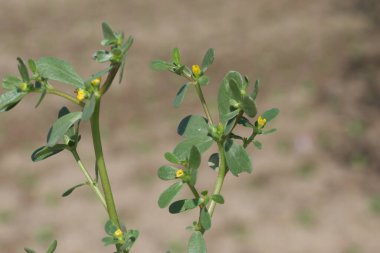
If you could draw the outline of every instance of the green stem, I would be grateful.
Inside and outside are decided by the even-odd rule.
[[[47,88],[46,91],[47,94],[51,94],[59,96],[68,100],[82,107],[85,105],[83,104],[85,103],[81,102],[74,97],[62,91],[58,90],[54,88]],[[30,92],[39,93],[41,93],[43,89],[37,88],[35,89],[30,90]]]
[[[111,66],[112,67],[108,74],[108,75],[104,83],[100,89],[100,92],[102,95],[105,94],[110,87],[118,71],[120,66],[121,66],[120,63],[112,63]]]
[[[189,187],[195,198],[200,198],[200,196],[198,192],[195,187],[195,186],[192,185],[188,183],[187,184]]]
[[[213,194],[220,194],[224,181],[226,174],[226,166],[225,151],[223,145],[223,143],[219,142],[218,141],[219,161],[219,170],[216,182],[214,188]],[[213,214],[215,209],[216,203],[214,200],[211,200],[208,210],[211,217],[212,217]]]
[[[64,92],[58,90],[54,88],[52,89],[48,88],[47,91],[48,94],[53,94],[64,98],[80,106],[83,106],[84,104],[75,98],[68,94]]]
[[[82,163],[78,153],[77,153],[76,149],[71,149],[73,150],[70,150],[79,166],[82,172],[87,180],[88,184],[93,191],[96,195],[106,210],[107,208],[106,203],[104,197],[99,188],[96,182],[94,182],[94,181]]]
[[[255,130],[255,128],[252,133],[248,139],[244,141],[243,146],[244,148],[248,148],[247,147],[254,139],[257,134]]]
[[[198,96],[200,100],[204,111],[208,120],[208,123],[211,125],[213,125],[213,122],[206,102],[201,88],[198,82],[195,83],[195,88]]]
[[[96,165],[98,169],[101,182],[105,198],[108,214],[111,221],[120,228],[120,225],[116,208],[107,171],[106,167],[102,148],[100,132],[99,123],[100,105],[101,97],[97,95],[96,100],[95,108],[91,120],[91,126],[93,142],[95,152],[96,160]]]

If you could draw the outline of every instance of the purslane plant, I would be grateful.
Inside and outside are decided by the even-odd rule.
[[[182,63],[179,48],[174,48],[172,54],[171,61],[156,60],[151,63],[152,68],[159,71],[169,71],[186,79],[186,83],[182,85],[177,93],[173,102],[174,107],[180,106],[189,87],[193,87],[198,95],[205,116],[195,115],[188,115],[179,122],[177,133],[184,138],[175,147],[173,151],[164,154],[165,159],[172,165],[161,166],[158,170],[158,177],[163,180],[176,181],[159,196],[158,203],[160,208],[169,207],[169,213],[176,214],[194,209],[198,209],[198,217],[188,229],[192,232],[188,242],[188,253],[206,253],[206,244],[203,236],[205,232],[211,228],[212,218],[217,204],[224,204],[224,199],[221,193],[223,184],[228,172],[236,176],[244,172],[252,173],[251,159],[246,149],[252,142],[259,150],[263,145],[254,138],[258,135],[273,133],[276,129],[265,130],[266,125],[277,116],[280,111],[276,108],[272,108],[263,112],[256,120],[249,120],[257,116],[256,99],[259,89],[259,81],[254,82],[252,92],[248,92],[251,87],[248,78],[235,71],[231,71],[226,74],[219,89],[218,100],[219,121],[215,124],[203,94],[202,87],[209,84],[209,77],[205,75],[208,68],[214,61],[214,50],[210,49],[206,52],[201,65],[194,65],[190,68]],[[208,160],[209,167],[216,171],[215,183],[212,191],[205,189],[200,189],[196,186],[202,154],[209,149],[215,142],[218,152],[211,154]],[[175,197],[181,190],[186,185],[193,197],[173,201]],[[238,134],[237,127],[244,127],[250,129],[251,134],[245,137]]]
[[[211,228],[212,220],[216,205],[225,203],[221,192],[224,180],[230,171],[235,177],[244,172],[252,172],[251,158],[245,149],[252,143],[261,150],[262,144],[254,138],[258,135],[273,133],[275,129],[266,130],[267,124],[278,115],[278,109],[274,108],[265,111],[254,120],[257,115],[256,98],[259,88],[259,81],[250,86],[248,78],[235,71],[231,71],[226,74],[219,89],[218,98],[219,123],[214,122],[203,94],[202,87],[209,84],[209,78],[205,74],[208,68],[214,62],[214,49],[208,49],[201,65],[194,65],[190,68],[182,64],[179,50],[174,48],[171,62],[158,60],[151,62],[154,70],[167,70],[185,78],[187,82],[181,86],[173,102],[174,107],[180,106],[189,87],[194,87],[202,106],[205,116],[190,115],[182,119],[178,127],[178,134],[184,138],[171,152],[167,152],[164,156],[171,165],[161,166],[158,170],[159,179],[176,181],[159,196],[158,205],[162,208],[169,207],[169,212],[174,214],[198,208],[198,218],[188,229],[192,231],[188,244],[188,253],[206,253],[206,244],[203,237],[204,233]],[[58,111],[58,119],[52,124],[47,137],[47,144],[35,150],[31,157],[33,161],[37,162],[66,150],[70,152],[85,177],[85,181],[70,188],[62,194],[63,198],[70,195],[76,188],[87,185],[107,211],[109,219],[105,225],[106,236],[102,240],[105,245],[114,245],[117,253],[128,253],[139,235],[138,230],[130,229],[120,223],[111,188],[102,148],[99,117],[102,98],[110,88],[119,71],[121,82],[126,56],[134,40],[131,36],[126,39],[123,33],[115,32],[104,22],[102,26],[104,40],[100,43],[108,49],[94,52],[93,59],[101,63],[108,63],[108,67],[84,80],[67,61],[51,57],[43,57],[35,61],[30,59],[26,64],[21,58],[17,58],[20,76],[5,76],[2,85],[5,91],[0,97],[0,112],[8,111],[15,107],[25,96],[31,93],[40,94],[36,107],[40,105],[46,95],[57,95],[79,107],[77,111],[71,112],[64,106]],[[83,163],[78,152],[77,147],[81,139],[80,126],[87,123],[91,124],[91,131],[95,156],[95,171],[89,171]],[[201,189],[196,185],[202,154],[215,143],[218,151],[209,157],[208,165],[217,173],[213,190]],[[192,194],[191,198],[173,201],[185,184]],[[53,82],[68,84],[73,90],[72,94],[59,90]],[[250,129],[251,134],[245,137],[236,132],[238,127]],[[53,241],[46,252],[53,253],[57,246],[57,241]],[[26,253],[35,253],[33,249],[25,248]],[[252,92],[248,92],[252,85]]]
[[[26,95],[33,93],[40,93],[36,108],[40,105],[46,95],[54,95],[62,97],[78,106],[78,111],[70,112],[67,107],[62,107],[58,114],[58,119],[52,124],[47,137],[47,144],[34,151],[31,157],[33,161],[40,161],[57,154],[64,150],[69,151],[73,156],[85,178],[85,182],[74,186],[63,193],[64,197],[68,196],[77,188],[85,185],[89,186],[105,209],[109,217],[109,221],[105,224],[105,229],[108,236],[102,239],[105,245],[112,244],[116,246],[116,252],[128,252],[139,235],[137,230],[127,229],[119,220],[111,188],[102,148],[99,119],[101,100],[111,86],[118,72],[120,71],[120,83],[122,78],[126,56],[133,42],[132,36],[125,38],[124,33],[114,32],[107,23],[102,23],[103,37],[101,44],[108,49],[94,52],[93,59],[100,63],[109,63],[107,68],[90,76],[86,81],[77,74],[72,66],[63,60],[52,57],[44,57],[35,61],[30,58],[26,65],[21,58],[17,58],[20,76],[11,75],[4,78],[2,85],[5,91],[0,97],[0,112],[8,111],[15,107]],[[82,162],[77,150],[78,144],[81,138],[80,131],[80,124],[90,123],[95,156],[95,171],[89,172]],[[66,93],[53,85],[51,81],[56,81],[63,84],[71,85],[73,89],[73,94]],[[47,252],[51,253],[55,251],[58,242],[53,241]],[[26,253],[34,253],[34,250],[26,248]]]

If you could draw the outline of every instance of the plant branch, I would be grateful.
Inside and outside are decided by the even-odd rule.
[[[108,74],[108,75],[104,83],[100,89],[100,92],[102,95],[105,94],[110,87],[121,65],[120,63],[111,63],[111,67],[112,67]]]
[[[102,97],[97,97],[94,112],[91,118],[91,126],[93,142],[95,152],[96,160],[96,166],[97,166],[101,182],[105,198],[108,214],[110,219],[115,225],[120,226],[115,204],[114,201],[110,183],[105,163],[104,158],[101,141],[100,132],[99,122],[100,106],[100,98]]]
[[[85,105],[83,104],[85,103],[81,102],[74,97],[62,91],[58,90],[54,88],[47,88],[46,90],[47,94],[51,94],[59,96],[68,100],[82,107]],[[32,89],[31,92],[40,93],[42,89],[38,89],[40,88],[36,89]]]
[[[219,142],[218,141],[219,161],[219,169],[217,179],[215,184],[213,193],[214,195],[219,194],[220,194],[224,181],[226,175],[227,169],[226,165],[225,152],[223,145],[223,143]],[[216,203],[214,200],[211,200],[208,210],[209,213],[212,218],[212,216],[213,214],[215,209]]]
[[[105,208],[107,211],[107,206],[103,195],[100,190],[96,182],[94,182],[94,181],[82,163],[78,153],[76,149],[70,149],[70,150],[79,166],[87,181],[89,186],[96,195],[102,204]]]
[[[213,121],[210,113],[206,102],[201,88],[198,82],[194,83],[194,85],[198,96],[200,100],[204,111],[210,125],[213,125]]]

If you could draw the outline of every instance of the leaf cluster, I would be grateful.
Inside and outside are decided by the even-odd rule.
[[[229,170],[233,176],[239,176],[242,172],[252,173],[252,167],[251,159],[246,149],[250,142],[261,149],[261,143],[254,138],[258,135],[272,133],[276,129],[263,130],[264,126],[278,115],[279,110],[275,108],[269,109],[258,116],[258,110],[255,102],[259,91],[259,80],[251,85],[248,78],[235,71],[228,72],[224,77],[221,83],[218,94],[218,106],[219,122],[214,125],[202,92],[202,87],[209,84],[209,78],[205,73],[214,60],[214,49],[209,49],[204,56],[201,66],[193,65],[192,69],[181,63],[180,49],[174,48],[171,61],[155,60],[151,65],[153,69],[160,71],[168,71],[185,78],[188,82],[182,85],[177,93],[173,103],[174,108],[180,106],[189,87],[194,87],[205,112],[205,117],[198,115],[189,115],[182,119],[178,125],[177,132],[182,138],[172,152],[167,152],[164,156],[171,165],[163,165],[158,170],[158,177],[163,180],[171,180],[176,181],[161,194],[158,200],[159,207],[163,208],[168,207],[170,213],[175,214],[195,209],[199,209],[199,218],[188,228],[193,231],[188,243],[188,253],[207,252],[203,236],[204,232],[211,228],[212,214],[216,204],[224,204],[224,197],[219,193],[224,179]],[[214,144],[218,147],[218,153],[213,153],[208,160],[208,165],[218,173],[216,187],[210,196],[207,189],[198,192],[196,185],[202,155]],[[193,197],[174,201],[176,195],[182,190],[184,185],[188,185]],[[251,129],[251,135],[243,137],[237,134],[235,129],[239,126]]]
[[[110,220],[108,220],[105,225],[105,231],[108,236],[104,237],[102,241],[105,246],[112,245],[116,245],[117,249],[116,253],[122,253],[126,251],[129,252],[129,251],[132,247],[134,243],[137,239],[140,233],[136,230],[127,230],[125,226],[124,225],[120,228],[116,225]],[[116,236],[115,233],[119,228],[122,234],[120,236]]]

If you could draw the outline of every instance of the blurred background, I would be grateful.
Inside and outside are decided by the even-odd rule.
[[[373,253],[380,252],[380,137],[380,82],[380,2],[375,0],[329,0],[311,1],[289,0],[252,1],[248,0],[226,1],[211,0],[207,1],[153,1],[58,0],[54,1],[1,0],[0,5],[0,76],[17,73],[17,56],[37,59],[42,56],[55,56],[70,61],[84,78],[105,67],[91,60],[91,54],[101,47],[101,21],[107,21],[114,29],[134,36],[135,42],[130,51],[122,84],[115,84],[104,99],[101,120],[105,154],[121,219],[128,227],[137,228],[142,233],[132,252],[164,252],[169,249],[174,253],[185,252],[189,232],[184,229],[195,219],[195,212],[173,216],[156,205],[159,194],[170,184],[155,177],[157,168],[166,163],[162,153],[172,150],[179,139],[176,133],[177,124],[186,114],[203,113],[193,90],[188,93],[183,106],[179,109],[172,108],[171,103],[183,80],[169,73],[158,73],[150,70],[149,63],[154,59],[169,59],[172,48],[179,47],[185,64],[200,64],[208,47],[216,48],[216,60],[208,72],[212,83],[205,88],[205,96],[216,120],[216,93],[224,74],[233,68],[252,79],[260,78],[262,87],[257,101],[260,112],[272,107],[280,108],[280,116],[270,125],[279,129],[274,135],[257,137],[263,144],[263,150],[249,149],[254,167],[253,175],[244,174],[237,178],[228,175],[223,192],[227,205],[217,207],[213,229],[205,235],[209,252],[233,253]],[[0,121],[0,252],[22,252],[26,246],[43,252],[52,239],[58,239],[58,253],[113,252],[113,247],[103,248],[100,239],[104,236],[103,227],[107,216],[88,188],[80,188],[67,198],[60,197],[67,188],[82,182],[83,178],[72,157],[67,152],[35,164],[29,158],[36,147],[44,145],[47,132],[62,104],[77,109],[58,97],[47,97],[39,108],[33,109],[38,97],[30,94],[11,113],[1,113]],[[79,151],[87,167],[91,169],[93,156],[88,124],[82,124],[83,136]],[[213,175],[204,159],[200,186],[211,188]]]

